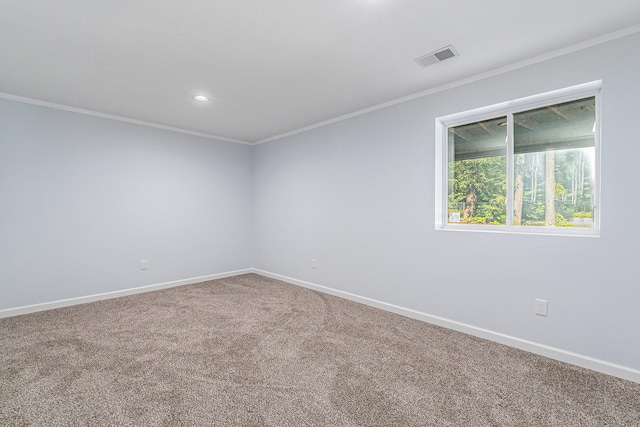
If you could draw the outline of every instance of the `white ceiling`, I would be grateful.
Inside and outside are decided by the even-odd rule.
[[[640,0],[539,0],[535,1],[419,0],[137,0],[0,0],[0,93],[9,94],[252,143],[512,64],[630,27],[633,32],[640,22]],[[422,69],[412,59],[451,44],[461,56]],[[191,99],[194,94],[208,94],[214,101],[202,105]]]

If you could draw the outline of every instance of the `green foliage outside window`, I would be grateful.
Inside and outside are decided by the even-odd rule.
[[[459,209],[461,222],[472,224],[506,224],[506,160],[504,156],[457,161],[450,163],[450,175],[453,179],[448,180],[452,188],[449,193],[449,200],[450,206],[461,207],[464,209]]]
[[[554,189],[555,226],[566,227],[591,227],[593,214],[593,171],[588,159],[594,155],[594,148],[573,149],[521,154],[521,177],[523,185],[521,208],[522,213],[521,224],[515,225],[534,226],[544,226],[546,207],[545,200],[547,180],[545,168],[545,157],[551,155],[554,159]],[[501,156],[462,160],[449,163],[449,212],[460,212],[460,223],[475,224],[506,224],[506,158]]]

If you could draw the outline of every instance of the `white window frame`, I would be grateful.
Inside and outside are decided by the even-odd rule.
[[[435,119],[435,160],[435,229],[442,230],[528,234],[583,236],[600,236],[600,200],[601,182],[600,178],[601,148],[601,98],[602,80],[582,84],[484,107],[440,117]],[[595,96],[595,165],[594,178],[595,182],[593,224],[591,228],[574,227],[530,226],[513,225],[513,182],[514,176],[513,167],[514,149],[513,126],[513,115],[525,111],[584,98]],[[447,216],[448,186],[448,143],[447,139],[448,128],[498,117],[507,116],[507,218],[506,225],[474,224],[449,224]]]

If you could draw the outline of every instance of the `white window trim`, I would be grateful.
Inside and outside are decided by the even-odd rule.
[[[601,181],[600,177],[601,149],[601,96],[602,80],[595,81],[492,105],[436,118],[435,123],[436,138],[435,151],[435,226],[436,230],[510,233],[523,234],[575,236],[589,236],[596,237],[600,235],[600,224],[601,208],[600,203]],[[595,150],[596,154],[595,174],[596,190],[594,194],[593,228],[529,226],[513,226],[513,114],[559,103],[590,97],[594,95],[596,110]],[[488,119],[506,115],[508,121],[507,190],[507,204],[507,225],[486,225],[448,224],[446,211],[448,178],[447,173],[447,128]]]

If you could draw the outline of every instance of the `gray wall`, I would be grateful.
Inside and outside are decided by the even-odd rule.
[[[640,227],[635,223],[640,204],[637,194],[640,142],[638,123],[640,92],[640,55],[640,33],[493,77],[254,147],[253,246],[255,268],[351,293],[635,369],[640,369],[640,286],[638,278]],[[436,117],[599,79],[603,79],[602,166],[602,209],[601,238],[569,237],[438,231],[434,230],[434,121]],[[549,318],[533,315],[534,298],[549,299]],[[310,258],[317,259],[317,269],[310,269]]]
[[[250,245],[251,185],[251,147],[17,102],[0,99],[0,309],[10,308],[155,284],[247,268],[251,267]],[[149,270],[140,271],[141,259],[149,260]]]

